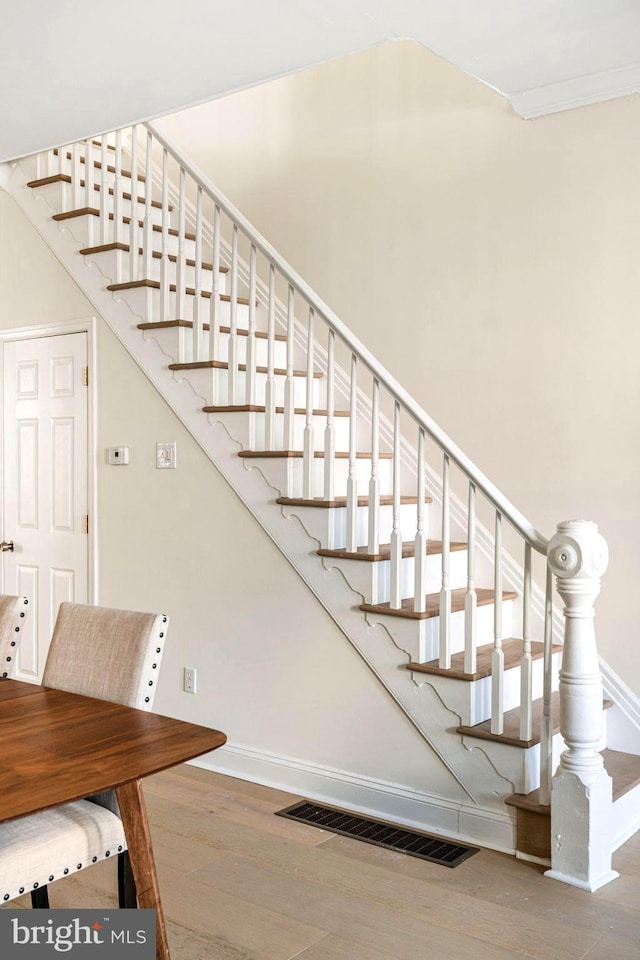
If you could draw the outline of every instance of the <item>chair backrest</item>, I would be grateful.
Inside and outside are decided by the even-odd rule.
[[[12,677],[15,668],[18,645],[24,630],[24,620],[28,603],[27,598],[0,594],[0,676],[3,678]]]
[[[47,659],[42,682],[45,686],[148,710],[152,708],[168,624],[167,616],[70,603],[61,603]]]

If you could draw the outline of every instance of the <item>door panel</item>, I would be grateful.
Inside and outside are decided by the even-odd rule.
[[[17,677],[34,680],[41,676],[59,603],[66,600],[86,603],[88,596],[88,548],[84,522],[88,509],[87,429],[88,399],[84,380],[87,352],[86,332],[8,342],[4,346],[3,526],[4,540],[14,540],[14,553],[2,553],[4,592],[27,595],[32,605],[18,657]]]

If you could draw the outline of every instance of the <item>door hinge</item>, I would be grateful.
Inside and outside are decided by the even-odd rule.
[[[89,530],[89,517],[88,515],[84,515],[83,520],[83,530],[84,534],[88,534]]]
[[[88,366],[85,366],[83,370],[83,384],[86,388],[89,384],[89,370]]]

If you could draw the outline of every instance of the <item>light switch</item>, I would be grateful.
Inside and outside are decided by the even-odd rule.
[[[157,442],[156,447],[156,467],[159,469],[176,469],[176,442]]]

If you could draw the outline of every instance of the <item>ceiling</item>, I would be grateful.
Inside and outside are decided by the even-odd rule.
[[[640,91],[640,0],[310,0],[139,0],[60,0],[10,4],[4,0],[0,36],[0,161],[168,113],[392,39],[413,39],[505,96],[520,115],[527,118]]]

